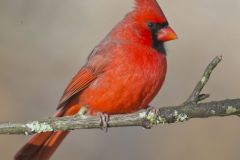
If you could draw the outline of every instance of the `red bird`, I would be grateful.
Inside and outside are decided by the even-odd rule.
[[[146,108],[151,101],[159,91],[164,81],[167,69],[166,52],[164,46],[164,42],[176,39],[176,35],[170,27],[166,18],[156,0],[135,0],[136,5],[133,11],[127,14],[123,20],[113,28],[113,29],[90,54],[86,63],[75,76],[67,87],[59,103],[56,114],[53,116],[59,117],[77,114],[82,106],[89,106],[88,113],[94,115],[97,113],[104,113],[108,115],[130,113]],[[50,132],[37,134],[30,139],[29,142],[22,147],[15,156],[15,160],[48,160],[69,132],[65,131],[59,131],[57,132]]]

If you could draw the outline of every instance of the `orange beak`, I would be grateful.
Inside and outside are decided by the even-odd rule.
[[[173,30],[173,29],[169,27],[166,27],[164,28],[159,31],[157,36],[158,40],[164,42],[177,39],[177,35],[176,34]]]

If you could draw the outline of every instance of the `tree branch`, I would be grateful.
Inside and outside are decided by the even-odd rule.
[[[222,60],[222,56],[219,56],[215,57],[212,61],[207,67],[204,72],[204,73],[201,79],[197,84],[192,93],[185,103],[185,104],[190,103],[195,103],[195,104],[199,102],[200,101],[204,100],[210,96],[209,94],[200,94],[203,88],[204,88],[208,81],[210,77],[212,72],[216,67]]]
[[[146,128],[150,128],[154,126],[159,124],[170,123],[183,122],[188,120],[192,118],[203,118],[217,116],[221,116],[240,115],[240,99],[234,99],[215,101],[204,103],[197,103],[200,101],[205,99],[210,96],[207,94],[201,94],[201,92],[204,87],[209,79],[212,72],[222,59],[222,57],[218,56],[209,64],[204,73],[201,79],[196,86],[191,95],[183,104],[178,106],[174,106],[162,107],[158,109],[153,109],[148,111],[144,110],[136,113],[120,115],[114,115],[110,117],[110,121],[108,123],[109,127],[141,126]],[[23,123],[13,122],[0,123],[0,134],[20,134],[31,135],[37,133],[52,131],[67,130],[84,129],[101,128],[100,123],[100,118],[95,116],[83,115],[87,108],[82,108],[78,115],[67,117],[52,118],[45,120],[35,121],[31,121]]]

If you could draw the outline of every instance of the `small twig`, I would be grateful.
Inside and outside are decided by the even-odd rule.
[[[210,97],[210,94],[201,94],[198,96],[198,100],[199,102],[204,100]]]
[[[197,84],[190,96],[184,103],[185,104],[191,103],[195,103],[195,104],[199,102],[200,101],[204,100],[209,97],[209,94],[205,94],[201,95],[200,94],[202,90],[208,81],[210,77],[212,72],[215,68],[222,60],[222,56],[218,56],[216,57],[212,60],[212,61],[207,67],[205,70],[203,75],[201,79]]]

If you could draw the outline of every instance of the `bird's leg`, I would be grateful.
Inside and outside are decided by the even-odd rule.
[[[83,116],[87,114],[89,106],[88,108],[88,106],[85,106],[81,107],[81,108],[77,114],[74,116]]]
[[[108,114],[99,112],[99,113],[96,114],[100,117],[100,126],[102,130],[104,129],[107,133],[109,125],[108,123],[110,119],[110,116]]]

